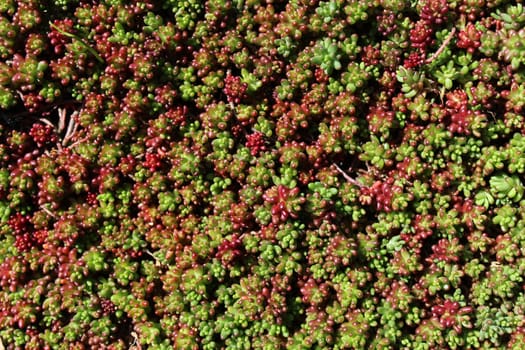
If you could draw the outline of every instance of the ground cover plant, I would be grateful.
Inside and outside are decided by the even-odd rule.
[[[317,1],[212,0],[156,1],[2,0],[0,10],[0,344],[7,349],[520,349],[525,347],[525,187],[522,176],[525,171],[525,10],[521,2],[498,0],[339,0]]]

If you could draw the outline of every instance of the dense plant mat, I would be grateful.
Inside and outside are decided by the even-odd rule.
[[[523,174],[525,170],[525,10],[521,3],[500,0],[344,1],[180,0],[154,1],[1,0],[0,9],[0,343],[6,349],[521,349],[525,348],[525,207]]]

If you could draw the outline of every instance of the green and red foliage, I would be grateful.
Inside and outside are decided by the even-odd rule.
[[[525,171],[525,9],[520,2],[500,0],[373,0],[281,1],[249,0],[166,1],[4,0],[0,2],[0,346],[9,349],[233,349],[523,349],[525,341],[525,187],[521,178]]]

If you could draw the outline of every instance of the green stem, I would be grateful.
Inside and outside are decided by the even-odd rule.
[[[104,63],[104,59],[90,46],[86,43],[79,37],[77,35],[64,31],[57,26],[50,22],[49,21],[50,26],[56,30],[61,34],[65,36],[73,39],[76,40],[90,52],[100,63]]]

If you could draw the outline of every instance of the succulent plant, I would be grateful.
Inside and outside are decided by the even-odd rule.
[[[525,11],[521,2],[490,0],[408,2],[400,0],[253,1],[235,0],[141,2],[54,0],[43,5],[34,0],[3,0],[0,11],[0,349],[150,348],[155,349],[393,348],[414,349],[447,348],[523,348],[525,216],[523,196],[525,104]]]

